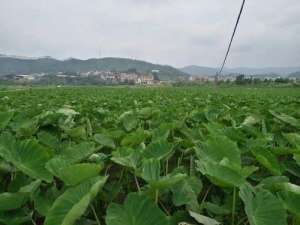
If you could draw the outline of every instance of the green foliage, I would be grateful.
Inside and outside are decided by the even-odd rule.
[[[0,156],[9,162],[13,164],[16,168],[20,170],[26,174],[34,178],[43,180],[48,182],[52,182],[52,177],[50,173],[45,169],[45,164],[51,157],[51,152],[47,149],[42,146],[35,140],[16,141],[14,137],[11,134],[5,133],[0,136]]]
[[[95,177],[82,183],[77,186],[67,189],[63,194],[56,199],[48,213],[47,213],[44,225],[55,225],[59,224],[64,225],[70,225],[74,224],[77,219],[82,215],[83,215],[85,211],[90,203],[96,196],[99,190],[106,182],[107,178],[103,177]]]
[[[46,168],[55,176],[59,178],[67,185],[72,185],[70,186],[76,185],[89,178],[90,178],[94,177],[98,175],[102,168],[102,166],[97,164],[85,163],[76,164],[70,165],[68,163],[58,160],[56,161],[52,160],[51,163],[47,164]]]
[[[109,147],[113,149],[115,148],[115,144],[113,139],[104,134],[96,134],[95,133],[94,138],[97,143],[103,145],[101,146]]]
[[[16,209],[20,208],[24,203],[29,194],[25,193],[19,192],[21,193],[4,193],[0,194],[0,211],[5,211],[9,210]]]
[[[190,215],[199,223],[205,225],[219,225],[221,224],[217,221],[213,219],[206,216],[201,215],[193,212],[190,212]]]
[[[172,148],[173,146],[165,140],[159,140],[154,142],[153,142],[148,145],[144,152],[144,156],[147,158],[155,158],[160,160],[165,158],[170,155],[171,151],[172,153]]]
[[[106,219],[106,224],[109,225],[154,225],[152,224],[159,225],[167,225],[169,224],[166,216],[153,201],[147,197],[134,193],[130,193],[127,197],[124,203],[124,205],[120,205],[113,203],[108,207]]]
[[[277,176],[281,175],[281,169],[280,164],[275,154],[274,154],[267,149],[264,149],[256,148],[251,151],[259,163],[269,170],[272,174]]]
[[[283,225],[299,223],[300,201],[299,181],[300,175],[300,148],[299,123],[300,119],[299,102],[300,92],[297,88],[263,89],[220,88],[212,90],[205,88],[124,88],[72,87],[66,88],[27,89],[0,93],[0,224],[11,225],[43,224],[48,225],[70,225],[74,224],[95,225],[179,225],[183,224],[194,225],[198,224],[211,225],[226,224],[239,225],[243,224],[258,225]]]
[[[254,191],[252,189],[249,185],[244,185],[240,190],[240,196],[243,201],[245,205],[245,210],[249,220],[250,225],[283,225],[287,224],[287,215],[281,202],[278,198],[270,192],[266,190],[262,190]]]
[[[7,212],[1,213],[0,211],[0,221],[2,224],[9,225],[19,225],[29,223],[27,222],[31,221],[31,215],[26,214],[26,212],[22,211],[9,211],[11,212]]]
[[[279,191],[279,196],[283,203],[283,204],[287,210],[294,214],[297,218],[300,218],[300,186],[298,186],[287,182],[283,184],[282,185],[280,193]]]
[[[246,167],[242,169],[241,162],[241,153],[236,144],[224,135],[215,134],[208,137],[208,139],[203,143],[201,147],[196,149],[196,152],[198,157],[197,168],[202,174],[207,176],[214,184],[224,187],[238,187],[242,185],[246,182],[245,178],[254,172],[255,168]]]
[[[172,200],[175,206],[179,206],[186,205],[193,209],[197,209],[198,207],[198,196],[201,192],[202,188],[202,184],[201,180],[196,177],[191,176],[175,184],[171,187],[172,193]]]
[[[13,116],[13,112],[0,112],[0,130],[4,129],[7,125]]]

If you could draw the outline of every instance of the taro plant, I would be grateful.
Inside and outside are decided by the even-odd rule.
[[[300,111],[299,90],[292,88],[273,88],[256,90],[236,88],[221,88],[217,91],[205,88],[125,88],[70,87],[64,88],[22,90],[17,92],[0,92],[0,224],[9,225],[76,225],[224,225],[300,225]]]

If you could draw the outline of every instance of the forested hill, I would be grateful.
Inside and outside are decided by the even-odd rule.
[[[0,75],[15,74],[49,73],[66,72],[85,72],[97,70],[102,71],[125,71],[129,69],[135,69],[139,72],[144,73],[148,73],[155,69],[160,71],[158,75],[161,80],[174,80],[186,77],[187,74],[173,67],[166,65],[158,65],[143,61],[123,58],[110,58],[92,59],[84,60],[76,59],[72,58],[67,60],[58,60],[50,57],[38,58],[24,58],[1,55],[0,58]]]

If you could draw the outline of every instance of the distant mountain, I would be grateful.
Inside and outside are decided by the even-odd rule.
[[[158,65],[143,61],[123,58],[108,58],[94,59],[82,60],[73,58],[66,60],[59,60],[49,57],[37,58],[33,58],[12,56],[0,55],[0,75],[15,74],[49,73],[68,72],[85,72],[98,70],[101,71],[125,71],[129,69],[135,69],[139,72],[144,73],[148,73],[154,70],[159,70],[158,77],[162,80],[175,80],[181,78],[187,77],[187,74],[177,69],[167,65]]]
[[[300,67],[274,67],[256,68],[240,67],[238,68],[232,68],[230,69],[226,68],[225,70],[226,72],[235,73],[240,73],[248,75],[261,74],[277,74],[283,76],[287,76],[291,73],[298,71],[300,71]]]
[[[187,66],[183,68],[179,69],[182,71],[190,75],[199,76],[199,75],[212,76],[217,74],[218,70],[217,68],[205,67],[204,67],[192,65],[191,66]]]
[[[293,78],[291,77],[296,78],[300,78],[300,71],[292,73],[288,76],[290,77]]]
[[[227,75],[228,74],[238,74],[253,75],[260,74],[264,75],[269,74],[277,74],[283,76],[287,76],[292,73],[295,72],[300,71],[300,67],[275,67],[255,68],[243,67],[240,67],[236,68],[224,68],[223,74]],[[198,76],[202,76],[200,75],[206,76],[210,76],[214,75],[218,72],[217,68],[206,67],[196,66],[189,66],[185,67],[180,69],[180,70],[191,75]]]

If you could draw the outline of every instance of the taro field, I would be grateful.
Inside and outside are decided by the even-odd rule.
[[[48,225],[166,225],[300,225],[300,89],[292,88],[262,88],[258,89],[236,88],[146,88],[114,87],[109,88],[87,87],[71,88],[35,88],[16,91],[0,91],[0,224],[9,225],[43,224]]]

